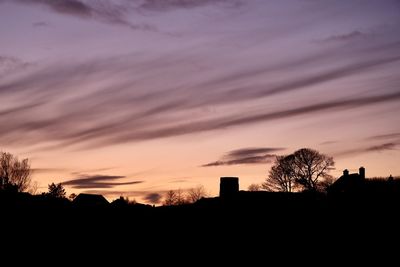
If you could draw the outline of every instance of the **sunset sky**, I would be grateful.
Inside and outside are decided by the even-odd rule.
[[[68,194],[82,192],[101,193],[111,200],[122,195],[141,202],[157,204],[166,190],[204,185],[211,195],[218,195],[219,176],[239,176],[241,189],[246,189],[249,184],[264,182],[274,156],[291,153],[302,147],[314,148],[335,158],[337,168],[331,173],[337,178],[346,167],[353,173],[361,166],[366,167],[367,176],[400,175],[400,0],[340,0],[336,1],[302,0],[76,0],[0,0],[0,149],[23,158],[29,158],[34,172],[33,179],[39,183],[41,191],[46,191],[50,182],[64,182]]]

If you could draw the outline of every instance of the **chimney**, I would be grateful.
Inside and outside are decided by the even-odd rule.
[[[221,177],[220,180],[220,197],[230,197],[236,194],[239,190],[239,178],[237,177]]]
[[[343,172],[343,176],[348,176],[349,174],[349,170],[347,169],[346,168]]]
[[[360,167],[359,170],[359,174],[360,178],[365,179],[365,168],[364,167]]]

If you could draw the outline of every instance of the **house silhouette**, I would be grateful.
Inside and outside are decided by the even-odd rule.
[[[104,197],[104,196],[96,194],[87,194],[81,193],[73,200],[73,204],[77,206],[86,207],[103,207],[109,205],[109,203]]]
[[[365,172],[365,168],[364,167],[360,167],[359,169],[359,173],[355,173],[349,174],[349,172],[346,168],[343,172],[343,175],[340,177],[329,187],[328,192],[329,194],[348,193],[354,193],[358,192],[362,190],[366,182]]]
[[[342,201],[349,203],[350,202],[362,202],[364,207],[369,207],[373,206],[382,208],[400,204],[400,179],[395,179],[391,176],[387,178],[365,178],[365,168],[360,166],[359,173],[351,173],[350,175],[347,169],[343,171],[343,175],[332,184],[328,189],[328,196],[330,200],[339,203]]]

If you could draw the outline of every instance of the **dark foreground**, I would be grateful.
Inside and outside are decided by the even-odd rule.
[[[323,194],[299,193],[276,193],[266,194],[254,192],[241,192],[237,196],[229,198],[209,198],[200,200],[196,203],[178,206],[158,207],[140,204],[130,205],[126,204],[101,206],[80,206],[63,199],[35,198],[22,194],[12,196],[0,194],[0,210],[3,218],[0,222],[10,227],[24,226],[24,228],[72,230],[90,235],[117,233],[125,235],[130,233],[145,234],[161,234],[165,233],[176,234],[208,232],[216,234],[216,239],[224,235],[235,236],[280,235],[284,238],[301,238],[309,236],[328,236],[332,233],[338,233],[351,231],[355,234],[361,231],[366,235],[377,231],[396,231],[399,226],[400,197],[396,195],[345,195],[330,197]]]

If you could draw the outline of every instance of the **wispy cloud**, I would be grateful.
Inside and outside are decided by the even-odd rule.
[[[81,175],[81,176],[75,179],[70,180],[63,182],[63,185],[72,186],[70,187],[79,189],[90,188],[111,188],[122,185],[129,185],[142,183],[144,181],[139,181],[119,182],[115,182],[115,180],[119,180],[127,177],[123,176],[100,175]]]
[[[399,145],[396,143],[385,143],[378,145],[369,147],[364,150],[367,152],[379,152],[387,150],[394,150]]]
[[[46,7],[55,12],[66,15],[73,16],[84,19],[93,19],[107,23],[112,24],[126,26],[135,30],[155,31],[157,30],[155,26],[148,24],[135,24],[126,19],[126,15],[127,9],[126,5],[116,3],[112,1],[92,1],[70,0],[2,0],[0,3],[5,2],[38,5]],[[36,26],[44,26],[43,24]]]
[[[350,156],[362,154],[367,153],[382,152],[390,150],[396,150],[400,147],[400,143],[396,142],[389,142],[391,143],[386,143],[375,145],[358,148],[354,149],[346,150],[335,153],[335,156],[339,157],[346,156]]]
[[[83,2],[84,1],[76,0],[55,0],[57,1],[51,0],[13,0],[13,2],[16,2],[26,4],[34,4],[43,5],[48,7],[57,12],[62,13],[78,16],[87,17],[91,16],[93,11],[91,7]]]
[[[319,144],[322,145],[329,145],[334,144],[339,142],[337,141],[326,141]]]
[[[227,160],[221,160],[213,162],[212,162],[202,165],[202,167],[224,166],[229,165],[234,165],[255,164],[261,164],[270,163],[275,159],[276,155],[267,154],[265,155],[260,156],[246,157],[237,159]]]
[[[57,173],[63,171],[67,171],[67,169],[59,168],[31,168],[32,172],[36,174],[37,173]]]
[[[36,107],[38,107],[43,103],[37,102],[39,103],[28,103],[21,105],[13,107],[2,109],[0,109],[0,116],[4,116],[20,114],[32,109]]]
[[[190,177],[183,177],[181,178],[175,178],[170,180],[169,183],[185,183],[190,182]]]
[[[231,7],[236,7],[241,5],[242,1],[236,0],[144,0],[140,7],[140,8],[154,10],[161,11],[180,8],[193,8],[211,4],[216,5],[220,4]]]
[[[161,202],[162,196],[161,194],[157,193],[150,193],[148,194],[143,197],[146,202],[148,203],[155,204],[159,204]]]
[[[15,57],[3,56],[0,55],[0,77],[3,75],[8,73],[14,71],[28,67],[30,64],[21,60],[21,59]]]
[[[229,157],[244,157],[253,156],[259,154],[269,153],[273,153],[287,149],[285,148],[264,147],[253,147],[251,148],[244,148],[230,151],[226,156]]]
[[[35,27],[45,27],[49,26],[49,23],[44,21],[39,21],[32,23],[32,26]]]
[[[83,173],[87,174],[90,173],[98,173],[108,171],[115,169],[117,168],[115,167],[100,167],[102,168],[86,169],[85,169],[81,171],[73,172],[70,174],[75,175],[81,175]]]
[[[96,99],[88,108],[80,107],[75,110],[71,110],[62,116],[49,120],[34,119],[33,121],[26,121],[29,117],[19,117],[17,112],[21,113],[21,109],[11,110],[6,111],[9,115],[13,115],[21,119],[7,123],[9,127],[0,130],[3,134],[3,139],[13,142],[14,138],[19,131],[25,132],[26,140],[14,139],[19,143],[26,141],[29,143],[34,140],[29,139],[29,133],[35,130],[36,134],[30,138],[40,138],[36,141],[43,141],[49,138],[58,141],[66,142],[70,144],[78,144],[84,142],[91,142],[96,141],[95,145],[105,145],[175,136],[195,133],[205,131],[224,129],[232,127],[269,121],[322,112],[333,111],[348,110],[381,103],[400,101],[400,92],[394,92],[381,95],[361,97],[361,98],[338,100],[318,103],[310,105],[270,112],[258,112],[247,114],[228,114],[220,118],[204,120],[197,120],[187,123],[178,122],[165,124],[158,122],[158,115],[167,115],[162,113],[147,117],[140,117],[138,113],[116,119],[99,121],[97,125],[89,124],[78,124],[87,118],[97,119],[100,113],[107,111],[107,106],[102,111],[96,110],[96,115],[89,112],[89,108],[96,103]],[[58,131],[64,127],[69,128],[69,131]],[[132,126],[134,130],[140,124],[140,128],[132,132]],[[25,112],[20,115],[26,115]]]
[[[376,140],[389,139],[393,139],[400,138],[400,133],[387,133],[389,134],[385,134],[372,136],[366,139],[372,140],[374,139]]]
[[[247,116],[238,116],[235,118],[231,118],[219,121],[216,123],[216,127],[226,127],[254,123],[262,121],[267,121],[286,118],[320,112],[336,110],[345,110],[363,107],[364,106],[400,100],[400,92],[394,92],[386,94],[373,96],[369,96],[351,99],[346,99],[323,102],[311,105],[304,106],[296,108],[283,110],[275,112],[267,113],[262,113],[254,114]]]
[[[331,111],[337,111],[348,110],[376,104],[398,101],[400,100],[400,92],[389,93],[389,94],[350,99],[329,101],[301,107],[272,112],[263,112],[244,115],[240,114],[229,115],[218,119],[212,119],[205,121],[200,121],[183,124],[174,125],[169,127],[160,128],[146,131],[140,131],[122,136],[119,137],[113,140],[113,142],[135,140],[143,140],[155,138],[162,138],[206,131],[217,130],[257,123],[265,122],[293,117]]]
[[[400,81],[394,78],[390,87],[379,90],[380,94],[365,93],[356,97],[338,96],[327,99],[322,95],[311,103],[299,101],[295,97],[285,98],[291,103],[253,108],[251,104],[262,99],[271,104],[275,99],[288,93],[293,94],[313,87],[355,75],[359,75],[381,67],[388,67],[393,64],[398,64],[400,57],[394,55],[399,45],[383,50],[389,55],[378,57],[375,53],[382,53],[380,46],[368,52],[369,57],[356,58],[348,63],[349,55],[345,54],[346,60],[333,66],[328,66],[318,71],[301,73],[271,82],[253,83],[262,76],[267,76],[274,80],[273,73],[280,72],[285,73],[294,65],[302,67],[319,66],[321,58],[330,61],[332,56],[319,53],[317,57],[313,54],[287,61],[246,68],[227,69],[223,75],[214,75],[214,69],[199,71],[191,62],[205,63],[203,54],[193,54],[192,50],[153,56],[136,54],[102,58],[82,63],[68,63],[62,62],[44,67],[39,67],[26,74],[22,74],[15,78],[0,80],[0,95],[2,99],[13,98],[1,111],[9,116],[0,116],[0,124],[9,126],[0,128],[0,143],[24,146],[34,143],[39,144],[50,141],[54,143],[55,148],[74,146],[83,147],[95,147],[199,133],[209,131],[224,130],[229,128],[302,116],[310,116],[317,113],[341,111],[399,101],[400,92],[391,88],[398,88]],[[223,112],[214,113],[207,110],[207,107],[222,108]],[[241,108],[239,113],[236,108],[225,109],[234,105]],[[160,84],[160,79],[171,81]],[[341,53],[336,53],[337,57],[343,57]],[[199,73],[193,79],[192,73]],[[47,116],[42,116],[44,109]]]
[[[127,15],[129,12],[140,11],[135,13],[136,17],[146,10],[153,11],[167,11],[177,9],[187,9],[209,5],[216,5],[224,7],[239,7],[243,2],[239,0],[129,0],[115,1],[111,0],[95,1],[73,0],[0,0],[0,4],[4,2],[35,5],[46,7],[57,13],[77,17],[83,19],[92,19],[111,24],[126,26],[135,30],[158,31],[156,26],[144,23],[132,23],[127,19]],[[35,27],[48,26],[44,22],[34,23]]]
[[[367,34],[357,30],[353,31],[348,33],[336,35],[333,35],[319,41],[320,42],[324,43],[341,42],[351,41],[353,40],[362,38],[367,36]]]
[[[284,148],[267,148],[261,147],[263,148],[246,148],[230,151],[219,160],[202,165],[202,167],[206,167],[221,166],[230,165],[253,164],[260,164],[271,163],[275,159],[276,155],[270,153],[281,151],[286,149]]]

